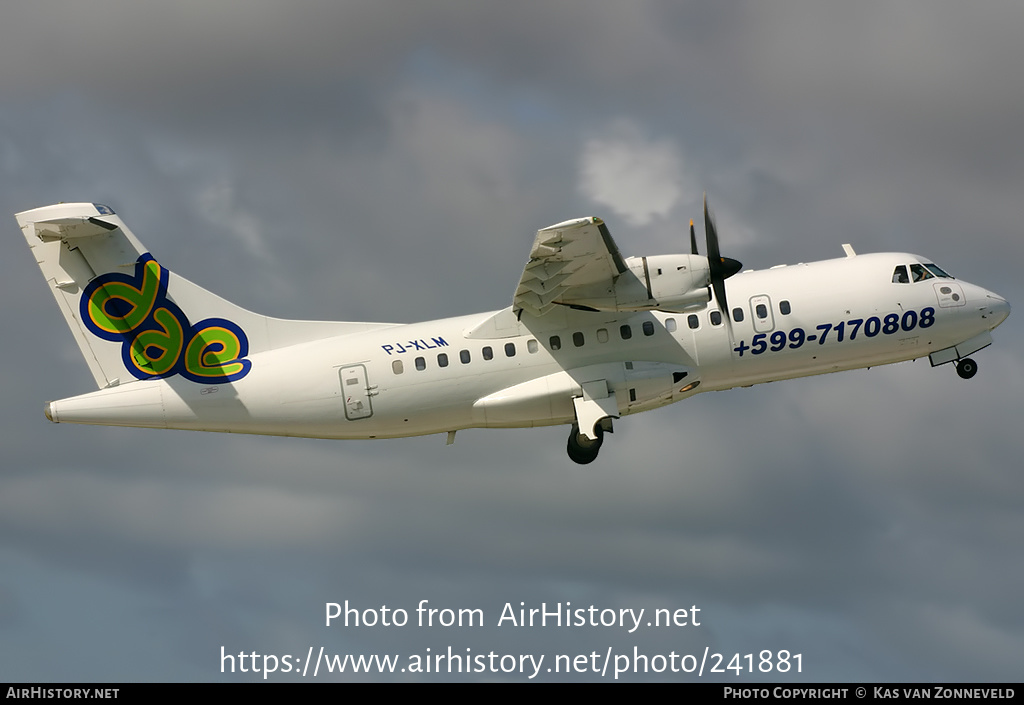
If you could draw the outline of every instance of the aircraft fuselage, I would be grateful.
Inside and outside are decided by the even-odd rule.
[[[252,372],[241,380],[201,385],[179,377],[136,381],[49,404],[47,414],[53,421],[329,438],[387,438],[448,432],[473,427],[524,427],[574,423],[574,402],[591,382],[603,381],[620,417],[670,404],[698,393],[915,359],[970,344],[950,360],[966,356],[989,343],[988,333],[1010,312],[1005,299],[974,285],[942,276],[906,284],[893,281],[894,267],[927,261],[907,253],[861,255],[737,274],[728,280],[729,320],[724,320],[714,300],[677,313],[583,311],[565,307],[538,318],[524,312],[517,321],[511,309],[413,324],[388,326],[250,354]]]

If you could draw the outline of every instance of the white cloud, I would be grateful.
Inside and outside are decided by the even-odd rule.
[[[234,184],[228,178],[221,178],[202,189],[197,196],[198,211],[209,221],[227,228],[228,232],[238,240],[251,255],[265,261],[272,261],[262,232],[262,228],[258,219],[255,215],[247,211],[239,204]]]
[[[595,203],[609,207],[632,225],[646,225],[656,218],[667,216],[689,187],[678,145],[671,139],[652,139],[643,134],[637,125],[629,121],[617,121],[603,134],[589,139],[584,146],[579,168],[579,192]]]

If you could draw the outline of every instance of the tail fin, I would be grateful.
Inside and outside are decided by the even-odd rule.
[[[243,309],[170,272],[152,257],[111,208],[91,203],[66,203],[25,211],[15,216],[100,389],[136,379],[164,378],[179,375],[196,382],[232,382],[248,375],[253,364],[247,357],[258,352],[325,337],[343,335],[390,324],[292,321],[265,317]]]

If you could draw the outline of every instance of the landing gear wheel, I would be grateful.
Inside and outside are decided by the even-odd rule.
[[[963,379],[970,379],[975,376],[978,370],[978,366],[976,362],[969,358],[960,359],[956,364],[956,370],[958,375]]]
[[[578,464],[588,464],[595,460],[602,445],[604,432],[602,427],[598,425],[595,430],[597,440],[592,440],[580,433],[578,425],[573,423],[567,443],[567,451],[569,458]]]

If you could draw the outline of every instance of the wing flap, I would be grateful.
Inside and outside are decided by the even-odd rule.
[[[615,279],[628,268],[603,221],[599,218],[591,217],[565,221],[538,231],[526,266],[514,296],[513,308],[517,314],[524,311],[536,316],[542,316],[560,303],[571,304],[574,289],[613,288]]]

